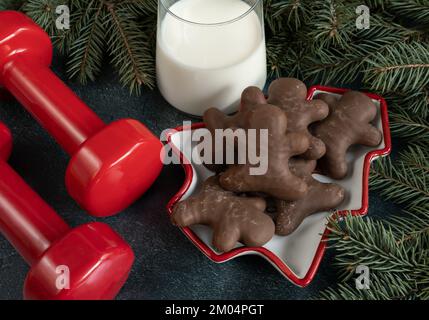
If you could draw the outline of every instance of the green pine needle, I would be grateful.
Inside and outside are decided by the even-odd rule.
[[[409,239],[410,246],[403,246],[404,233],[396,234],[388,223],[368,218],[348,216],[340,221],[335,216],[330,219],[329,228],[331,232],[329,239],[330,243],[334,246],[337,252],[336,261],[337,266],[342,270],[343,283],[336,288],[328,289],[321,293],[322,298],[329,299],[413,299],[417,298],[426,299],[429,286],[429,258],[427,244],[429,233],[425,232],[419,234],[413,239]],[[369,268],[370,274],[370,288],[366,290],[359,290],[354,283],[355,272],[357,265],[363,265]]]
[[[288,34],[281,34],[274,37],[267,42],[267,59],[269,68],[268,73],[269,77],[273,77],[273,76],[277,78],[282,76],[295,77],[302,78],[301,70],[303,69],[302,62],[302,56],[304,51],[299,44],[292,46],[287,46],[283,45],[291,38]]]
[[[310,5],[308,1],[296,0],[281,0],[279,1],[272,1],[269,6],[271,11],[269,21],[276,21],[280,26],[282,21],[293,30],[298,30],[304,23],[308,21],[309,17],[309,7]],[[277,29],[274,25],[273,30]]]
[[[319,298],[323,300],[350,300],[354,301],[359,300],[400,300],[398,299],[406,300],[414,297],[416,289],[411,286],[408,282],[404,282],[402,279],[398,279],[394,276],[386,274],[386,277],[377,277],[377,275],[372,275],[370,289],[363,289],[359,290],[356,286],[348,283],[341,283],[335,288],[329,288],[321,292],[320,297]],[[385,284],[389,282],[389,286]]]
[[[105,44],[107,35],[104,27],[106,19],[106,14],[104,6],[101,2],[95,3],[95,1],[91,1],[88,6],[86,11],[82,15],[82,25],[80,31],[80,35],[74,40],[70,46],[70,50],[69,59],[67,63],[68,67],[68,75],[72,78],[77,77],[82,84],[86,84],[88,80],[94,81],[96,77],[101,71],[103,58],[105,49]]]
[[[336,264],[343,270],[342,279],[347,280],[353,276],[358,265],[364,265],[375,271],[402,273],[410,271],[414,265],[409,260],[405,247],[399,246],[394,235],[391,231],[390,227],[385,225],[380,221],[369,218],[363,221],[361,217],[357,217],[349,216],[342,222],[331,220],[328,228],[331,232],[329,238],[338,255],[336,259]]]
[[[429,45],[424,43],[413,42],[411,43],[397,43],[370,57],[367,62],[369,66],[364,74],[364,82],[371,88],[376,91],[385,92],[389,92],[398,90],[405,91],[419,90],[429,84]]]
[[[304,60],[305,62],[304,72],[307,79],[316,78],[323,83],[352,83],[361,77],[367,68],[368,62],[374,54],[381,54],[390,46],[397,43],[402,43],[420,36],[421,32],[404,28],[386,19],[378,19],[377,23],[373,23],[370,29],[366,30],[360,30],[355,33],[356,39],[350,43],[348,49],[344,50],[333,47],[325,48],[323,46],[319,48],[313,53],[308,54]]]
[[[344,49],[349,48],[353,34],[357,31],[355,26],[356,16],[355,9],[357,6],[355,2],[351,1],[347,3],[339,0],[316,0],[311,7],[318,11],[313,11],[310,20],[305,29],[308,37],[313,43],[314,48],[324,48],[332,46]]]
[[[411,114],[404,109],[397,109],[397,110],[390,112],[390,127],[391,131],[394,136],[404,138],[409,140],[409,142],[421,144],[427,146],[429,145],[429,120],[420,116]]]
[[[153,0],[80,0],[76,1],[56,0],[28,0],[24,6],[24,10],[33,20],[44,28],[52,37],[54,43],[61,52],[68,54],[67,70],[69,76],[78,78],[83,85],[89,80],[93,81],[99,75],[106,53],[110,54],[112,63],[118,72],[122,84],[130,88],[130,92],[138,94],[143,85],[153,89],[155,71],[153,45],[153,23],[157,10],[157,1]],[[68,5],[71,13],[70,30],[57,30],[55,23],[58,16],[55,12],[55,8],[62,4]],[[146,15],[149,17],[141,24],[140,18]]]
[[[370,182],[372,190],[377,190],[388,199],[396,203],[405,205],[409,208],[416,207],[423,204],[429,200],[429,176],[425,175],[420,175],[410,169],[404,161],[400,160],[392,162],[391,158],[385,158],[378,160],[373,164],[370,178]]]
[[[389,106],[389,109],[412,115],[414,115],[423,119],[427,119],[429,115],[429,88],[423,88],[414,92],[404,93],[396,92],[384,96]]]
[[[24,0],[1,0],[0,3],[0,11],[3,10],[19,10],[22,6],[24,4]]]
[[[390,225],[392,229],[396,234],[399,240],[398,240],[401,245],[405,245],[411,241],[415,241],[419,239],[427,240],[427,238],[422,238],[425,234],[429,233],[429,203],[427,203],[415,209],[418,209],[405,212],[407,216],[396,216],[389,220]],[[421,245],[429,249],[429,242]]]
[[[418,145],[410,145],[406,151],[402,152],[401,159],[406,166],[408,166],[409,170],[413,170],[416,175],[420,175],[427,176],[429,175],[429,149]]]
[[[389,11],[401,17],[410,21],[415,25],[421,28],[429,28],[429,1],[425,0],[392,0],[388,7]]]
[[[365,2],[370,8],[379,9],[384,9],[389,3],[390,5],[390,0],[365,0]]]
[[[65,33],[67,33],[67,30],[60,30],[56,28],[56,21],[58,17],[56,10],[57,6],[62,5],[66,5],[70,7],[70,2],[67,0],[29,0],[25,2],[23,8],[24,12],[29,16],[47,32],[52,38],[55,45],[62,42]]]
[[[127,12],[136,16],[146,16],[155,15],[157,12],[158,5],[158,1],[156,0],[120,0],[116,2],[120,5],[121,9]]]
[[[136,22],[136,18],[131,15],[129,10],[111,5],[108,9],[109,14],[106,25],[108,29],[108,33],[111,34],[108,44],[108,48],[113,64],[118,71],[122,83],[130,88],[130,92],[139,94],[143,84],[151,88],[154,86],[154,62],[151,54],[151,50],[146,45],[148,36],[144,32],[143,27]]]

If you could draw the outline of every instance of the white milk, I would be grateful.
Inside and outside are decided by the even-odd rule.
[[[181,111],[190,114],[200,116],[210,107],[216,107],[229,114],[237,110],[242,91],[249,86],[257,86],[262,89],[266,80],[266,59],[265,40],[262,25],[256,13],[252,11],[244,17],[234,22],[217,25],[199,25],[180,20],[168,13],[160,24],[157,40],[157,73],[159,89],[166,100]],[[171,12],[180,17],[189,21],[209,24],[220,23],[234,19],[247,12],[251,8],[248,4],[240,0],[180,0],[169,8]]]

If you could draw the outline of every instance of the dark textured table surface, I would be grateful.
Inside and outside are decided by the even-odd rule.
[[[291,284],[264,259],[256,256],[244,256],[223,264],[214,264],[189,242],[180,230],[172,226],[167,216],[165,205],[181,185],[184,177],[182,168],[176,164],[164,167],[161,175],[148,192],[129,208],[117,216],[98,220],[108,223],[127,240],[135,252],[136,260],[129,278],[117,299],[305,299],[317,297],[319,291],[335,283],[336,279],[336,272],[333,266],[333,252],[327,251],[314,281],[307,288],[299,288]],[[64,174],[69,158],[54,141],[30,116],[14,99],[0,102],[0,121],[4,122],[11,128],[14,138],[14,148],[10,163],[23,177],[72,227],[95,220],[78,207],[67,194],[64,185]],[[144,90],[140,97],[130,96],[127,89],[120,86],[114,73],[110,69],[106,69],[97,81],[84,86],[68,81],[68,85],[107,123],[115,119],[129,117],[141,120],[158,135],[166,128],[173,128],[189,118],[178,112],[165,101],[157,90]],[[8,242],[0,235],[0,299],[21,299],[24,279],[29,268]],[[382,201],[375,192],[370,192],[370,215],[383,216],[393,209],[390,204]],[[58,59],[53,68],[63,79],[65,73],[62,61]]]

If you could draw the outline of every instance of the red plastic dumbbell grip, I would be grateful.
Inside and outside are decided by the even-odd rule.
[[[94,135],[106,126],[102,120],[90,109],[84,104],[76,94],[72,91],[49,69],[38,64],[33,64],[26,59],[18,56],[6,63],[3,68],[3,84],[9,91],[44,127],[56,140],[68,154],[73,155],[86,140]]]

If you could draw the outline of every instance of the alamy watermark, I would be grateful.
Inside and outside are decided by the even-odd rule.
[[[57,266],[55,271],[57,275],[55,284],[57,289],[60,290],[66,289],[70,289],[70,271],[68,266],[64,265],[61,265]]]
[[[68,6],[66,5],[61,5],[57,6],[55,11],[58,16],[55,22],[56,28],[59,30],[69,30],[70,28],[70,10]]]
[[[249,164],[249,175],[265,175],[268,169],[268,160],[269,134],[268,129],[216,129],[213,136],[205,127],[198,130],[183,130],[178,148],[185,157],[181,160],[174,154],[173,148],[170,144],[166,144],[161,155],[161,159],[164,164],[177,164],[186,163],[216,165],[229,165],[238,164],[240,165]],[[171,135],[175,133],[174,129],[168,129],[163,131],[160,138],[162,142],[167,142],[167,134]],[[183,124],[183,128],[190,128],[192,123],[186,120]]]
[[[355,273],[360,275],[355,279],[355,281],[356,289],[361,290],[369,290],[370,288],[370,270],[368,266],[364,265],[358,265],[356,268]]]
[[[356,7],[356,14],[358,14],[359,15],[356,20],[356,27],[358,30],[369,29],[370,27],[370,10],[368,6],[364,5],[358,5],[360,6]]]

